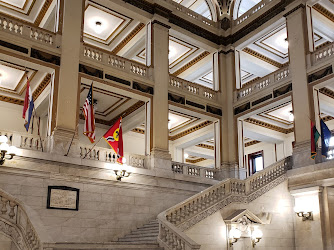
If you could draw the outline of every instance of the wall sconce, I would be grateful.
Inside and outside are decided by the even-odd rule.
[[[241,232],[240,230],[236,228],[232,228],[229,233],[229,243],[230,247],[239,240],[241,236]]]
[[[262,238],[263,234],[261,230],[257,229],[255,229],[252,233],[252,244],[253,248],[255,247],[257,243],[259,243]]]
[[[307,212],[299,211],[301,212],[296,212],[297,216],[302,218],[303,221],[309,220],[313,220],[313,213],[311,212]]]
[[[15,146],[9,146],[7,143],[8,139],[6,136],[2,135],[1,137],[0,135],[0,165],[3,165],[6,159],[11,160],[16,155],[17,149]],[[7,155],[7,159],[6,157]]]
[[[116,176],[116,180],[121,181],[121,179],[125,177],[129,177],[131,173],[132,172],[128,172],[125,170],[114,170],[114,172]]]

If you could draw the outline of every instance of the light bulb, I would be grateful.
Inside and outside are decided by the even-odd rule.
[[[122,163],[125,164],[126,162],[126,158],[123,157],[122,159]]]
[[[241,232],[240,230],[236,228],[233,228],[231,229],[229,234],[230,238],[239,239],[241,236]]]
[[[262,238],[263,234],[261,230],[257,229],[255,229],[252,234],[252,237],[253,239]]]
[[[186,160],[189,156],[189,154],[185,153],[184,156],[184,157]]]
[[[103,32],[104,28],[102,24],[102,22],[98,21],[96,21],[95,24],[95,32],[99,34],[101,34]]]
[[[1,135],[0,138],[0,143],[5,143],[9,140],[8,139],[5,135]]]
[[[0,146],[0,151],[5,152],[7,152],[9,148],[9,145],[6,143],[2,143]]]
[[[289,116],[289,121],[292,122],[294,121],[294,115],[292,111],[290,111]]]

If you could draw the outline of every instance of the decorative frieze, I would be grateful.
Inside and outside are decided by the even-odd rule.
[[[169,140],[172,140],[173,141],[190,134],[207,126],[211,125],[214,122],[210,121],[206,121],[202,123],[197,125],[182,132],[180,132],[180,133],[173,136],[169,136]]]
[[[288,129],[284,128],[271,124],[265,122],[252,118],[248,118],[243,121],[259,126],[276,131],[281,133],[288,134],[294,131],[294,128],[290,128]]]

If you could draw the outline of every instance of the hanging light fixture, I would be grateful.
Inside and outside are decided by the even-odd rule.
[[[1,137],[0,135],[0,165],[3,165],[6,159],[11,160],[16,155],[17,149],[15,146],[9,146],[7,143],[8,139],[6,136],[2,135]]]
[[[101,34],[103,32],[104,28],[101,21],[96,21],[95,24],[95,29],[96,33]]]
[[[294,115],[292,109],[289,113],[289,121],[292,122],[294,121]]]

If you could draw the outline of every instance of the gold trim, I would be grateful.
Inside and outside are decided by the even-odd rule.
[[[205,160],[206,160],[206,158],[199,158],[194,160],[188,159],[185,160],[187,161],[185,162],[194,164]]]
[[[33,93],[33,100],[35,101],[48,85],[50,83],[51,79],[51,74],[47,74],[39,85],[35,90]]]
[[[173,114],[177,116],[184,117],[182,118],[189,119],[182,123],[172,128],[171,128],[169,132],[172,133],[178,130],[182,130],[184,127],[200,120],[200,118],[190,115],[182,113],[177,111],[171,110],[169,110],[169,113]]]
[[[264,122],[258,120],[253,118],[248,118],[243,121],[259,126],[276,131],[281,133],[288,134],[294,131],[294,128],[287,129],[279,127],[279,126],[274,125]]]
[[[246,47],[246,48],[243,49],[243,52],[245,52],[249,54],[266,62],[270,64],[279,68],[282,68],[283,66],[283,64],[279,63],[278,62],[267,57],[253,50]]]
[[[314,5],[313,4],[313,8],[318,12],[333,22],[334,22],[334,14],[326,8],[321,5],[318,3]],[[332,1],[333,3],[334,5],[334,1]]]
[[[22,100],[15,98],[6,96],[0,95],[0,101],[2,101],[15,104],[20,105],[24,106],[22,105],[24,105],[24,100]]]
[[[199,50],[199,47],[196,46],[187,42],[177,38],[173,36],[169,36],[169,40],[181,45],[187,48],[189,48],[189,50],[184,53],[173,61],[173,62],[169,64],[169,69],[171,69],[175,67],[181,63],[185,60],[190,56]]]
[[[196,145],[198,147],[199,147],[207,149],[214,150],[214,146],[201,143]]]
[[[212,124],[214,122],[210,121],[206,121],[202,123],[195,126],[184,131],[179,133],[179,134],[173,136],[169,136],[169,140],[173,141],[185,136],[194,132],[207,126]]]
[[[124,111],[122,112],[114,118],[109,121],[108,124],[108,125],[112,125],[118,120],[121,115],[123,119],[144,105],[146,103],[143,101],[139,101]]]
[[[145,130],[139,128],[135,128],[130,131],[141,134],[145,134]]]
[[[332,91],[332,90],[325,87],[324,87],[320,89],[319,90],[320,93],[325,95],[333,99],[334,99],[334,91]]]
[[[116,55],[123,47],[139,33],[145,26],[145,24],[141,23],[137,25],[123,40],[113,49],[111,53]]]
[[[53,1],[54,0],[45,0],[45,1],[34,23],[34,25],[39,26],[44,17],[46,13],[50,7]]]
[[[253,140],[252,141],[245,143],[245,147],[251,146],[257,144],[261,142],[262,141]]]
[[[197,63],[201,60],[203,59],[211,53],[207,51],[205,51],[191,61],[189,62],[185,65],[173,73],[172,75],[177,76],[179,75]]]

